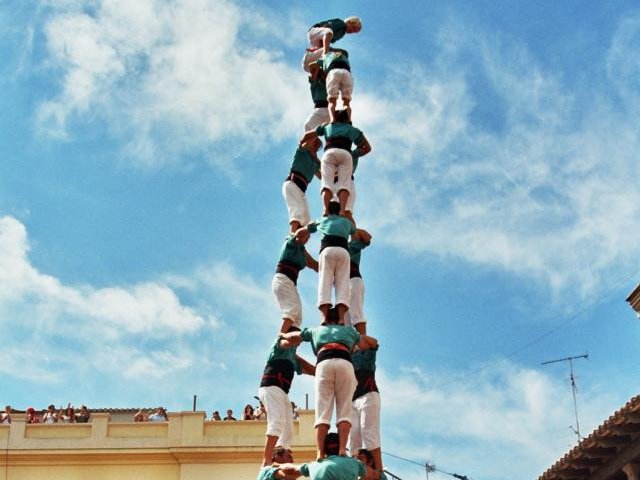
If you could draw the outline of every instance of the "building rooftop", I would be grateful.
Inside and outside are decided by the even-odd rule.
[[[587,437],[560,459],[537,479],[542,480],[627,480],[627,475],[622,471],[627,465],[640,463],[640,395],[632,398]]]

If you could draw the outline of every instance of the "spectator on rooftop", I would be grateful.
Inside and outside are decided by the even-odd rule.
[[[254,418],[257,420],[267,421],[267,412],[265,408],[263,403],[260,401],[259,406],[257,406],[254,413]]]
[[[211,419],[209,420],[214,421],[221,421],[222,419],[218,411],[214,411],[212,414]]]
[[[31,424],[33,424],[40,423],[40,418],[38,414],[34,408],[30,406],[27,410],[26,415],[26,423]]]
[[[223,420],[226,421],[236,421],[236,419],[237,418],[233,417],[233,413],[232,409],[228,409],[227,411],[227,415],[225,416]]]
[[[82,405],[78,414],[76,414],[76,422],[79,423],[88,423],[90,417],[90,413],[86,406]]]
[[[5,411],[1,414],[0,415],[0,424],[10,424],[11,422],[11,407],[12,406],[9,405],[5,406]]]
[[[247,404],[244,409],[243,416],[243,420],[253,420],[254,418],[254,411],[253,407],[249,404]]]
[[[42,417],[42,423],[53,424],[51,423],[56,423],[58,420],[58,415],[56,412],[55,407],[52,403],[51,406],[50,404]]]
[[[149,414],[145,413],[141,408],[134,416],[133,418],[134,422],[144,422],[148,421],[148,415]]]
[[[156,412],[148,416],[148,421],[153,422],[157,422],[168,421],[168,417],[166,411],[163,407],[157,407]]]
[[[66,412],[61,409],[58,411],[58,421],[64,423],[75,423],[76,419],[75,410],[71,405],[72,404],[68,404],[68,408],[67,406]]]

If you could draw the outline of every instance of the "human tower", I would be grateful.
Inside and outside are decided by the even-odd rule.
[[[281,249],[272,285],[282,316],[279,334],[270,347],[259,390],[259,397],[267,412],[267,431],[260,479],[293,478],[304,475],[313,479],[336,478],[347,480],[384,478],[380,442],[380,400],[375,378],[377,340],[367,335],[367,321],[363,312],[364,284],[359,268],[361,253],[371,242],[371,234],[355,225],[354,209],[356,193],[354,175],[359,158],[371,152],[371,146],[362,132],[351,124],[351,103],[353,84],[348,52],[334,46],[344,35],[361,31],[361,21],[356,16],[345,19],[332,19],[315,24],[308,31],[309,44],[302,61],[303,68],[308,75],[314,108],[305,123],[304,130],[282,189],[289,216],[289,233]],[[317,461],[295,466],[289,446],[292,436],[292,410],[288,395],[295,373],[314,375],[315,415]],[[296,284],[299,274],[306,266],[318,272],[318,289],[317,304],[321,317],[321,325],[302,329],[302,306]],[[322,217],[312,222],[305,190],[315,176],[321,179]],[[317,262],[304,247],[311,235],[317,232],[321,235],[321,247]],[[316,358],[315,365],[297,355],[296,350],[302,341],[310,342]],[[329,433],[334,407],[336,411],[336,433]],[[319,160],[318,152],[324,145],[324,152]]]

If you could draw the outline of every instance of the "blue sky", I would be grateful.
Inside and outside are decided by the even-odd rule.
[[[195,0],[153,1],[0,1],[2,70],[0,96],[0,321],[5,347],[0,354],[0,400],[17,408],[71,403],[113,407],[166,405],[170,410],[187,410],[195,393],[203,410],[240,409],[255,393],[267,349],[280,321],[269,283],[288,224],[280,188],[311,103],[299,64],[308,25],[325,18],[360,15],[364,30],[340,41],[350,53],[355,79],[353,123],[364,131],[374,148],[358,168],[356,218],[375,237],[362,262],[370,333],[380,339],[379,375],[383,401],[383,451],[483,480],[537,477],[576,442],[567,365],[540,366],[543,361],[589,352],[589,360],[576,361],[581,429],[586,435],[638,391],[640,323],[624,300],[640,279],[638,232],[640,228],[639,133],[636,114],[640,105],[640,10],[634,2],[397,2],[333,1],[310,3]],[[306,325],[316,324],[314,272],[303,271],[300,282]],[[387,456],[386,467],[406,479],[424,477],[421,467]],[[299,405],[312,390],[311,379],[298,379],[291,396]],[[320,213],[318,184],[308,190],[313,216]]]

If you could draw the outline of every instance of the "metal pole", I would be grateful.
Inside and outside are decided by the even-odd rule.
[[[193,397],[193,412],[197,411],[196,410],[197,400],[197,395],[194,394]]]
[[[575,356],[571,356],[559,359],[543,362],[542,361],[542,365],[561,362],[569,362],[570,368],[570,379],[571,383],[573,400],[574,408],[574,412],[576,423],[576,428],[574,429],[570,427],[576,434],[578,438],[578,442],[580,442],[581,438],[579,427],[578,413],[577,404],[577,386],[575,381],[573,365],[573,359],[588,359],[588,353],[584,353],[586,354]]]
[[[305,409],[308,410],[309,408],[309,398],[308,394],[305,394]]]

